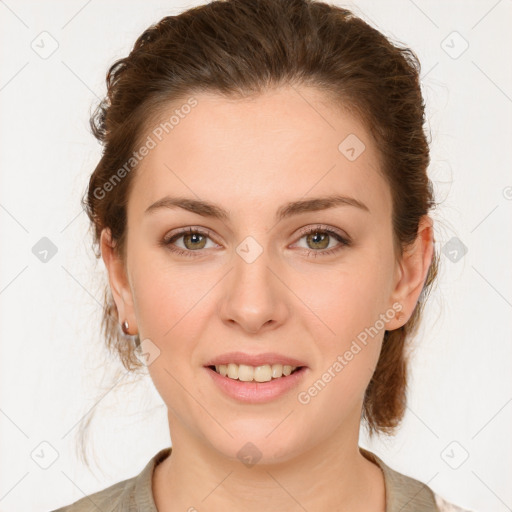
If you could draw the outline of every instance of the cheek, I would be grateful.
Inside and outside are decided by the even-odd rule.
[[[147,255],[134,261],[132,274],[134,294],[134,304],[140,333],[145,337],[167,344],[173,339],[193,336],[193,332],[189,332],[195,323],[190,320],[200,314],[200,303],[205,291],[212,287],[205,280],[205,276],[191,270],[175,265],[170,265],[158,255],[148,251]]]
[[[158,353],[158,357],[148,368],[158,390],[175,397],[183,393],[178,383],[173,380],[174,375],[180,383],[191,380],[190,366],[194,367],[198,362],[196,351],[196,341],[205,335],[208,312],[205,308],[209,303],[206,293],[213,288],[217,277],[198,272],[191,266],[170,265],[160,254],[149,251],[143,254],[141,250],[138,259],[134,258],[132,275],[136,314],[140,339],[149,339],[157,347],[153,349]]]
[[[323,349],[330,353],[329,346],[336,351],[342,350],[357,336],[370,330],[373,334],[375,329],[383,332],[385,328],[380,319],[382,314],[386,314],[389,289],[389,277],[390,269],[389,262],[377,261],[375,257],[358,258],[357,264],[347,264],[336,268],[325,269],[311,276],[305,281],[297,284],[294,289],[298,296],[305,298],[304,302],[314,316],[305,311],[306,315],[314,322],[319,324],[315,330],[325,345]]]
[[[138,270],[133,274],[136,299],[135,309],[141,340],[149,338],[156,348],[150,345],[157,355],[148,366],[148,371],[156,389],[171,412],[191,428],[195,428],[193,417],[202,414],[192,396],[198,396],[201,391],[196,385],[195,377],[197,369],[191,368],[197,363],[195,340],[199,339],[205,328],[204,321],[206,314],[204,310],[205,300],[204,293],[213,286],[192,271],[188,272],[178,266],[157,265],[147,257],[147,261],[134,265]]]
[[[385,326],[380,319],[382,301],[376,292],[375,276],[365,275],[344,274],[326,284],[323,294],[315,294],[312,298],[321,323],[315,318],[311,321],[319,324],[312,332],[322,332],[322,335],[315,336],[316,362],[310,377],[301,389],[297,397],[300,404],[304,405],[303,414],[324,416],[324,421],[320,427],[325,435],[345,418],[353,415],[358,416],[365,391],[375,370],[380,353]],[[325,418],[325,411],[331,411],[329,419]]]
[[[347,410],[356,405],[362,398],[373,373],[379,357],[386,323],[394,317],[394,311],[389,311],[387,304],[392,258],[382,254],[376,249],[360,253],[337,270],[328,269],[316,274],[315,278],[301,284],[296,294],[307,297],[308,308],[316,314],[314,316],[305,311],[309,319],[309,330],[314,333],[318,359],[308,384],[315,387],[310,390],[319,412],[324,407],[329,408],[334,402],[342,410]]]

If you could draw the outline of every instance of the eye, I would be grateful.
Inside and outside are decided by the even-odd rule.
[[[164,238],[160,244],[164,246],[173,252],[179,255],[191,256],[195,256],[193,253],[206,248],[206,242],[210,237],[210,233],[198,228],[189,227],[178,232],[169,237]],[[175,245],[175,242],[183,238],[182,244],[183,244],[182,248]]]
[[[301,239],[305,238],[307,245],[314,248],[312,249],[306,247],[307,255],[315,257],[320,256],[331,255],[341,250],[345,247],[350,246],[351,242],[349,238],[334,230],[325,226],[318,225],[306,228],[301,231]],[[338,241],[340,244],[329,247],[332,241]]]
[[[331,255],[351,245],[351,240],[332,228],[321,225],[316,225],[301,230],[301,235],[300,240],[305,238],[308,245],[314,249],[305,248],[307,256]],[[160,244],[178,255],[191,256],[197,256],[200,251],[207,248],[207,240],[211,239],[209,231],[193,227],[188,227],[163,239]],[[339,245],[331,246],[332,241],[337,241]],[[175,245],[182,238],[182,246]]]

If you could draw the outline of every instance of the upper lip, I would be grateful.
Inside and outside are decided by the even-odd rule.
[[[241,352],[230,352],[215,357],[209,360],[204,366],[212,366],[225,365],[231,363],[239,365],[242,364],[250,366],[260,366],[266,364],[277,364],[288,365],[297,367],[306,366],[305,363],[297,359],[277,353],[270,352],[258,354],[249,354]]]

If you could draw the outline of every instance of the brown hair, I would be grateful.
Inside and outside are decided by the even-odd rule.
[[[116,61],[109,69],[106,80],[108,93],[91,118],[93,134],[104,146],[102,158],[90,178],[88,190],[82,201],[94,229],[93,246],[98,248],[102,228],[109,227],[118,251],[124,257],[126,230],[126,205],[134,172],[123,173],[123,178],[109,187],[116,172],[129,161],[150,126],[169,103],[201,91],[214,92],[229,98],[261,94],[272,87],[289,84],[308,85],[324,92],[333,104],[356,114],[371,134],[381,155],[381,172],[389,184],[392,195],[392,217],[395,246],[398,254],[416,239],[420,219],[435,205],[431,183],[427,176],[429,148],[424,130],[424,106],[419,79],[420,64],[413,50],[392,43],[382,34],[346,9],[314,0],[220,0],[193,8],[175,16],[167,16],[143,32],[127,57]],[[377,431],[391,435],[403,417],[406,402],[407,366],[406,342],[417,330],[425,298],[437,274],[439,255],[435,252],[420,298],[410,319],[399,329],[385,332],[381,354],[374,374],[365,393],[362,415],[371,436]],[[115,303],[107,285],[105,292],[105,307],[102,325],[108,348],[117,354],[126,370],[135,371],[143,366],[133,352],[139,341],[130,345],[120,329]],[[99,192],[109,189],[108,196]]]

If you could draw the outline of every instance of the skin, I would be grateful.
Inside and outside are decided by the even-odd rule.
[[[415,244],[400,258],[394,253],[391,220],[391,191],[378,171],[380,163],[376,147],[363,125],[348,113],[336,110],[319,91],[304,87],[282,87],[251,99],[231,100],[212,93],[194,95],[199,104],[145,157],[137,169],[127,208],[127,256],[124,262],[112,247],[108,230],[102,232],[101,246],[120,320],[128,320],[131,334],[138,332],[141,340],[149,338],[161,353],[148,367],[153,383],[167,406],[173,451],[156,469],[152,480],[155,500],[159,512],[194,510],[301,511],[305,510],[385,511],[385,487],[381,469],[361,455],[358,448],[360,418],[364,393],[378,361],[384,330],[394,330],[409,320],[421,292],[433,254],[432,219],[423,217]],[[224,395],[214,384],[203,365],[213,357],[237,349],[248,353],[277,352],[303,360],[308,368],[298,388],[273,401],[262,404],[244,404]],[[393,317],[343,369],[307,405],[299,402],[296,395],[316,382],[350,346],[357,335],[395,305],[401,305],[402,318]],[[278,207],[290,201],[326,196],[335,193],[357,198],[369,208],[369,212],[348,205],[300,214],[276,223],[274,216]],[[144,215],[145,208],[166,195],[191,197],[216,203],[231,213],[228,221],[212,219],[179,208],[163,208]],[[207,228],[212,236],[194,240],[176,239],[173,245],[193,253],[191,257],[178,255],[158,243],[184,226]],[[299,233],[299,229],[320,223],[349,236],[353,244],[344,247],[332,235],[324,245]],[[348,160],[337,147],[349,134],[355,134],[367,147],[355,161]],[[237,254],[236,247],[249,235],[262,247],[262,254],[250,264]],[[237,459],[237,453],[249,440],[261,451],[261,459],[250,468]],[[335,254],[307,257],[307,250],[319,252],[341,246]],[[161,117],[168,119],[177,105],[172,105]]]

